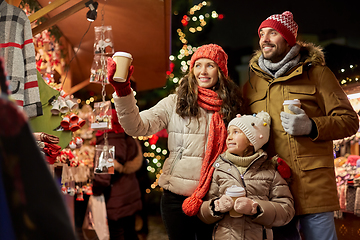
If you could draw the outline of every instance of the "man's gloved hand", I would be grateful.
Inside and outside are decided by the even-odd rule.
[[[134,70],[134,68],[132,64],[129,68],[129,69],[127,78],[125,82],[118,82],[113,80],[113,77],[115,73],[116,69],[116,63],[110,56],[107,60],[107,76],[110,83],[113,87],[119,97],[129,95],[131,92],[130,78]]]
[[[304,110],[298,107],[291,104],[288,107],[290,111],[291,111],[295,114],[285,113],[287,112],[281,112],[280,117],[281,117],[282,125],[284,129],[288,134],[296,136],[305,135],[309,135],[312,129],[312,123],[310,119],[306,114]]]
[[[215,211],[223,213],[230,211],[233,207],[234,206],[234,202],[233,200],[230,196],[224,195],[219,199],[214,201],[215,209]]]
[[[254,201],[247,197],[240,197],[236,199],[234,206],[234,210],[239,213],[247,215],[253,215],[257,213],[257,209],[258,203]]]

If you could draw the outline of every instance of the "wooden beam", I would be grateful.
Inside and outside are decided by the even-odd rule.
[[[74,86],[70,89],[66,91],[67,95],[68,93],[69,95],[74,93],[90,84],[90,78],[87,79],[78,84]]]
[[[47,14],[58,7],[69,1],[70,0],[57,0],[35,12],[28,17],[31,23],[37,20],[43,16]]]
[[[14,6],[19,7],[20,2],[22,1],[20,0],[6,0],[7,3]]]
[[[54,25],[58,22],[79,11],[85,7],[85,3],[89,1],[90,0],[82,0],[82,1],[76,4],[71,7],[48,20],[32,29],[32,32],[33,36],[41,32],[46,29],[48,29]]]

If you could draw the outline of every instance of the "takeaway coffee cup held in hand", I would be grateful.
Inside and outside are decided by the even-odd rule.
[[[283,104],[284,108],[284,112],[292,114],[294,114],[293,112],[288,109],[288,106],[291,104],[296,106],[300,108],[301,106],[300,100],[296,99],[292,100],[285,100]]]
[[[130,53],[122,52],[116,52],[112,57],[116,63],[116,69],[115,73],[113,77],[113,80],[119,82],[125,82],[127,78],[129,68],[133,59],[131,54]]]
[[[230,186],[232,187],[227,188],[226,192],[225,193],[226,195],[231,197],[233,199],[234,203],[237,198],[246,196],[246,193],[244,188],[243,187],[239,187],[235,185]],[[241,214],[237,212],[233,209],[232,208],[229,212],[230,216],[233,217],[240,217],[244,214]]]

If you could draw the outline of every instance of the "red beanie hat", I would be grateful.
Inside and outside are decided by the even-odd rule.
[[[262,28],[269,27],[274,29],[282,35],[283,37],[291,47],[295,45],[296,41],[298,27],[297,23],[293,20],[293,15],[290,11],[286,11],[281,14],[276,14],[272,15],[262,22],[259,28],[258,29],[258,33],[260,37],[260,31]]]
[[[215,44],[207,44],[209,45],[204,45],[198,48],[194,54],[192,55],[190,63],[190,70],[192,69],[196,60],[202,58],[207,58],[212,60],[217,63],[217,64],[226,77],[227,75],[228,77],[228,71],[227,64],[228,56],[223,49],[219,46]]]

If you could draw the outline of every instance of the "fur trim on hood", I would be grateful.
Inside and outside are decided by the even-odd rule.
[[[315,44],[311,43],[302,42],[298,41],[297,44],[301,46],[300,53],[301,56],[300,63],[304,64],[305,63],[310,63],[314,66],[319,65],[325,65],[325,59],[322,47],[320,46],[316,46]],[[261,50],[257,50],[254,54],[249,63],[249,66],[252,66],[254,64],[258,65],[257,64],[258,60],[262,53]]]

